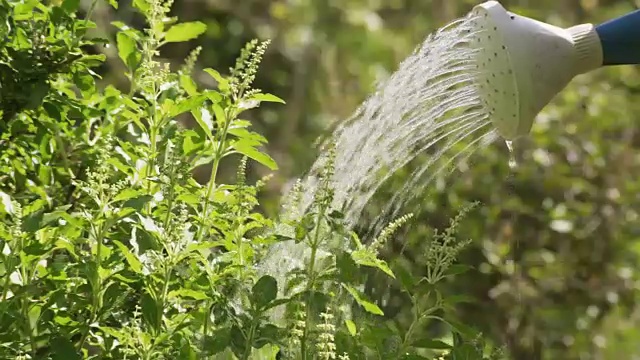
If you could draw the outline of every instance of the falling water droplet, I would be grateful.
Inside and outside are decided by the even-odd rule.
[[[512,141],[508,140],[505,141],[505,142],[509,151],[509,166],[511,169],[515,169],[517,167],[517,163],[515,157]]]

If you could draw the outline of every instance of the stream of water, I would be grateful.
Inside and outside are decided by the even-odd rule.
[[[496,140],[498,136],[491,123],[487,109],[480,96],[479,75],[478,38],[481,28],[473,14],[454,21],[429,36],[399,67],[387,80],[379,84],[376,90],[351,117],[340,124],[327,141],[335,145],[335,171],[332,181],[335,192],[334,207],[342,209],[349,224],[354,226],[372,197],[392,175],[402,169],[406,174],[381,213],[371,226],[371,232],[364,241],[377,234],[389,219],[404,215],[406,202],[421,195],[428,186],[444,171],[449,171],[479,148]],[[280,284],[287,272],[295,268],[302,268],[310,250],[305,244],[286,241],[274,245],[260,267],[264,272],[276,277]],[[318,159],[302,182],[302,200],[296,213],[302,214],[312,202],[318,186],[318,179],[326,160],[326,154]],[[316,256],[324,256],[321,248]]]
[[[432,34],[404,61],[390,78],[378,85],[376,92],[369,97],[354,114],[337,128],[328,141],[334,143],[336,151],[334,185],[336,191],[335,204],[339,209],[344,203],[344,212],[348,223],[355,224],[370,199],[388,178],[420,155],[420,161],[412,165],[400,188],[394,189],[394,195],[380,216],[386,219],[398,216],[403,210],[406,200],[421,194],[434,178],[471,154],[478,148],[495,140],[497,136],[479,96],[477,53],[479,49],[474,47],[480,29],[474,16],[470,15],[453,22]],[[324,158],[320,157],[304,180],[305,197],[302,203],[303,210],[311,203],[317,184],[317,174],[324,164]],[[373,227],[378,231],[383,223]]]

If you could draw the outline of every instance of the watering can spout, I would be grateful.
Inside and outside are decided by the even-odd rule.
[[[489,1],[475,7],[472,13],[480,24],[478,43],[479,54],[477,59],[480,65],[479,93],[494,125],[505,139],[510,140],[529,134],[535,116],[576,76],[607,65],[640,64],[640,10],[600,25],[582,24],[565,29],[509,12],[496,1]]]

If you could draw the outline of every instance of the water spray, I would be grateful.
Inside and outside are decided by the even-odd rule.
[[[480,96],[493,124],[501,136],[508,141],[528,134],[535,116],[576,76],[606,66],[640,64],[640,10],[625,15],[599,25],[583,24],[565,29],[509,12],[498,1],[489,1],[475,7],[472,12],[477,17],[476,26],[481,29],[476,38],[479,54],[477,59]]]

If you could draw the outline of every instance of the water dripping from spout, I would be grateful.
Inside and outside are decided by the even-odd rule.
[[[513,145],[512,141],[508,140],[505,141],[507,147],[509,151],[509,163],[508,161],[509,166],[512,170],[516,168],[517,167],[517,163],[516,159]]]

